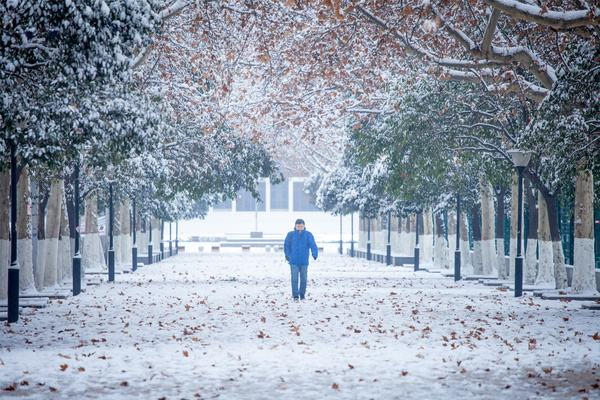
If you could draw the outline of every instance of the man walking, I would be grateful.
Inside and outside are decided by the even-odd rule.
[[[313,236],[309,231],[305,230],[305,224],[303,219],[297,219],[295,223],[295,229],[287,234],[284,244],[284,249],[286,261],[290,264],[291,272],[292,295],[294,299],[299,299],[304,300],[306,291],[307,281],[307,273],[309,261],[309,248],[315,261],[318,256],[318,249]]]

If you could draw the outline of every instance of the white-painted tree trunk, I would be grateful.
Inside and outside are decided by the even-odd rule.
[[[574,252],[572,288],[573,292],[578,293],[597,294],[595,271],[594,235],[593,178],[591,170],[584,170],[578,172],[575,189],[574,220]]]
[[[363,216],[359,216],[359,224],[358,247],[359,251],[366,251],[367,237],[366,224],[366,220]],[[138,248],[138,251],[145,252],[145,243],[143,240],[143,234],[140,227],[136,227],[137,231],[136,236],[136,244]],[[138,215],[137,220],[138,226],[140,226],[141,220]]]
[[[483,275],[483,267],[482,250],[481,241],[474,241],[473,244],[472,260],[473,268],[473,274],[478,275]]]
[[[400,253],[404,255],[407,255],[408,247],[409,246],[408,241],[408,234],[406,230],[407,218],[408,217],[404,217],[401,221],[399,237],[400,242]]]
[[[481,235],[480,210],[479,206],[476,205],[471,208],[471,223],[473,242],[472,262],[473,268],[473,273],[476,275],[483,275],[483,260],[482,256]]]
[[[541,193],[538,193],[538,236],[539,254],[537,274],[535,281],[535,286],[553,286],[555,282],[554,269],[554,255],[553,244],[550,233],[549,219],[547,207],[544,197]]]
[[[482,178],[480,182],[481,216],[482,220],[481,243],[482,269],[483,275],[492,276],[498,276],[497,258],[495,242],[494,215],[494,205],[492,189],[490,184]]]
[[[58,245],[60,229],[61,211],[62,198],[64,195],[64,181],[60,180],[52,180],[50,191],[50,196],[48,200],[48,210],[46,224],[46,244],[44,266],[44,288],[51,288],[56,287],[58,283],[58,274],[57,270],[58,264]]]
[[[391,224],[391,236],[392,254],[400,254],[401,252],[398,247],[399,243],[398,232],[398,217],[392,213]],[[165,223],[165,240],[168,241],[168,223]],[[168,243],[165,243],[165,252],[168,252]]]
[[[23,167],[17,186],[18,207],[17,220],[17,238],[18,258],[20,270],[19,273],[19,288],[22,293],[36,293],[33,272],[33,248],[31,232],[31,217],[29,211],[30,204],[29,185],[29,176],[28,167]]]
[[[97,197],[96,193],[90,193],[85,200],[85,212],[84,216],[85,222],[85,235],[82,235],[81,241],[82,251],[82,265],[85,265],[87,270],[107,270],[104,254],[98,229],[98,216]]]
[[[37,247],[37,255],[36,264],[37,268],[34,272],[34,278],[35,286],[38,291],[42,291],[44,287],[45,262],[46,252],[46,241],[45,237],[43,238],[38,238]]]
[[[567,289],[567,280],[566,269],[564,261],[564,254],[561,240],[554,241],[553,239],[552,244],[553,257],[554,265],[554,284],[557,289]]]
[[[537,247],[538,241],[535,239],[527,238],[527,250],[525,254],[524,263],[524,284],[529,285],[534,285],[537,275],[538,265],[537,267],[538,262],[536,254]]]
[[[470,246],[468,238],[468,234],[467,217],[465,213],[461,213],[460,238],[461,260],[461,275],[473,275],[473,267],[472,263]]]
[[[131,264],[131,257],[132,237],[130,236],[131,230],[130,211],[129,213],[130,204],[129,200],[121,202],[121,210],[120,214],[121,218],[121,231],[122,235],[121,242],[121,260],[124,268],[128,268]]]
[[[448,211],[448,244],[447,255],[446,259],[448,264],[446,268],[449,269],[453,269],[453,264],[454,256],[456,249],[456,213],[453,211]],[[462,263],[461,265],[461,272],[462,270]]]
[[[387,228],[384,228],[383,219],[386,218],[387,220],[387,216],[379,216],[379,221],[378,225],[379,231],[379,243],[378,248],[381,254],[386,254],[387,237]],[[157,242],[158,242],[157,246],[160,246],[160,222],[157,218]],[[157,251],[160,249],[157,247]]]
[[[422,250],[420,253],[421,259],[421,265],[428,266],[433,265],[433,227],[431,210],[427,208],[427,210],[423,212],[423,236],[420,241],[420,245]]]
[[[443,228],[443,222],[442,217],[439,212],[435,214],[435,233],[434,256],[434,267],[437,269],[446,269],[448,263],[447,258],[448,253],[447,246],[448,248]]]
[[[113,235],[113,246],[115,258],[115,268],[120,271],[122,267],[122,247],[123,247],[122,243],[123,241],[121,229],[121,202],[115,202],[114,207]]]
[[[416,214],[413,214],[409,216],[410,221],[409,238],[409,243],[407,251],[407,255],[411,255],[414,254],[414,250],[416,243]]]
[[[526,239],[527,246],[524,247],[524,263],[523,280],[525,285],[534,285],[537,274],[537,249],[538,235],[537,231],[538,219],[537,201],[536,197],[537,191],[533,189],[529,180],[525,180],[524,195],[527,201],[528,219],[529,230],[522,229]]]
[[[72,283],[72,259],[73,255],[71,247],[71,242],[67,211],[66,207],[65,198],[63,198],[61,218],[59,249],[61,256],[61,263],[62,269],[61,278],[61,282],[66,283]]]

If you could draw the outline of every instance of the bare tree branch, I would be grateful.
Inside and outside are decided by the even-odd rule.
[[[600,25],[600,8],[568,11],[555,11],[544,9],[536,5],[530,4],[526,4],[520,1],[512,0],[483,0],[496,9],[500,10],[514,18],[531,22],[550,27],[557,30],[565,30],[579,27]]]
[[[481,51],[486,58],[489,58],[489,54],[492,40],[495,32],[498,20],[500,13],[498,9],[494,8],[490,16],[484,35],[481,47]]]

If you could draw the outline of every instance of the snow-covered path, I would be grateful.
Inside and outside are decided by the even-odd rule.
[[[129,274],[117,276],[118,282],[90,288],[79,297],[57,302],[36,312],[28,311],[17,325],[0,327],[0,398],[100,398],[189,399],[196,398],[293,399],[310,398],[387,399],[391,398],[450,399],[600,398],[600,364],[599,312],[579,309],[578,303],[544,301],[528,296],[516,301],[511,293],[467,282],[457,283],[437,275],[327,254],[309,267],[309,288],[306,302],[293,302],[289,295],[289,271],[280,253],[244,254],[183,254]]]

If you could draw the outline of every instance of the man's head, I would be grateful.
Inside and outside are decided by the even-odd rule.
[[[305,223],[303,219],[297,219],[295,222],[295,228],[297,231],[301,231],[305,229]]]

